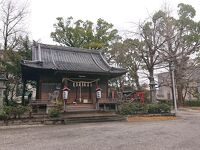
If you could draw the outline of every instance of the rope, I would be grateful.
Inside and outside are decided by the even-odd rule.
[[[99,81],[99,79],[96,79],[92,81],[75,81],[68,78],[63,78],[62,82],[65,80],[72,81],[70,82],[77,83],[83,83],[81,82],[88,83],[93,83]]]

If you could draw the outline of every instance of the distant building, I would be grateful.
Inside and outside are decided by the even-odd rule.
[[[193,70],[188,70],[185,74],[185,85],[187,82],[187,89],[183,91],[183,94],[185,94],[185,100],[190,100],[197,99],[198,92],[200,95],[200,68],[197,68]],[[164,100],[172,100],[172,91],[171,86],[172,88],[171,79],[169,72],[165,72],[163,73],[159,73],[158,76],[158,86],[157,95],[157,99]]]

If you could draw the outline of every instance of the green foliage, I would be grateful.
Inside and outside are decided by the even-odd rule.
[[[131,115],[136,113],[135,110],[136,108],[134,104],[132,103],[125,103],[121,105],[120,108],[119,113],[123,115]]]
[[[20,118],[21,116],[22,115],[26,113],[24,112],[26,112],[30,109],[26,106],[23,106],[20,105],[16,106],[4,106],[3,109],[4,113],[5,112],[9,119],[10,118],[16,118],[16,117]]]
[[[14,92],[16,89],[16,87],[21,87],[19,86],[21,83],[21,76],[22,78],[21,71],[21,60],[24,59],[31,59],[31,50],[29,47],[29,41],[28,37],[25,38],[19,37],[18,41],[18,45],[15,50],[13,49],[8,49],[3,51],[3,56],[5,56],[0,59],[0,71],[2,72],[6,72],[6,75],[8,80],[6,83],[5,97],[5,101],[6,105],[9,105],[9,100],[12,101],[13,101],[13,96],[15,92]],[[12,98],[8,99],[8,95],[12,96],[10,97]]]
[[[17,106],[19,104],[15,101],[12,101],[10,100],[7,105],[8,106]]]
[[[113,44],[111,49],[110,52],[111,57],[112,55],[112,60],[114,60],[114,63],[121,67],[126,68],[129,72],[127,75],[128,79],[127,81],[129,85],[138,87],[136,88],[139,89],[140,89],[139,79],[138,72],[139,68],[141,64],[141,60],[139,56],[138,49],[140,43],[138,39],[127,39],[122,42],[118,42]],[[135,85],[132,84],[136,83],[135,84]]]
[[[198,100],[192,100],[190,101],[185,101],[184,104],[186,106],[195,107],[199,107],[200,105],[200,101]]]
[[[147,112],[147,108],[146,105],[145,105],[138,103],[123,103],[120,107],[119,112],[120,114],[125,115],[131,115],[139,113],[145,113]]]
[[[58,23],[54,24],[55,31],[50,34],[54,41],[55,41],[66,46],[75,47],[86,48],[95,49],[106,48],[112,43],[121,38],[118,34],[118,31],[115,29],[113,29],[113,25],[109,23],[102,19],[98,19],[96,25],[92,22],[88,20],[86,21],[80,20],[74,21],[72,17],[67,18],[67,20],[65,20],[61,17],[57,17],[57,22]]]
[[[54,118],[59,117],[61,113],[59,109],[55,108],[53,108],[49,109],[49,113],[48,111],[49,117],[50,117]]]
[[[161,113],[169,113],[171,110],[171,108],[170,104],[165,103],[161,103],[160,105],[159,103],[159,106]]]
[[[170,106],[170,105],[162,103],[159,103],[155,104],[148,104],[148,113],[169,113],[171,109]]]
[[[16,107],[15,108],[16,111],[15,112],[19,119],[21,116],[22,115],[29,110],[28,109],[28,108],[29,107],[20,105]]]
[[[4,110],[0,110],[0,120],[7,120],[8,118],[8,116]]]
[[[165,100],[161,100],[160,99],[159,104],[166,104],[170,106],[174,105],[173,104],[173,101],[167,99]]]
[[[175,74],[176,82],[177,88],[178,97],[179,103],[183,102],[184,94],[183,96],[184,91],[187,91],[188,83],[191,81],[189,77],[190,76],[186,70],[190,70],[195,69],[196,63],[194,60],[192,65],[189,60],[190,56],[196,52],[199,52],[200,38],[200,23],[194,19],[196,12],[194,8],[190,5],[184,4],[182,3],[178,5],[178,14],[173,16],[170,11],[166,10],[160,10],[154,13],[153,17],[149,17],[149,19],[145,20],[139,27],[139,31],[138,35],[139,35],[141,39],[141,43],[139,57],[141,57],[144,63],[143,69],[145,69],[148,71],[150,78],[149,77],[150,83],[153,82],[153,78],[155,70],[159,66],[169,64],[169,62],[173,63],[176,67]],[[170,84],[166,81],[164,84]],[[150,90],[151,92],[155,90]]]
[[[178,5],[178,9],[179,7],[178,14],[180,17],[181,18],[185,19],[188,18],[194,18],[194,17],[196,14],[196,10],[190,5],[185,4],[181,3],[179,4]]]
[[[120,108],[119,113],[123,115],[127,115],[140,114],[145,114],[147,113],[152,114],[165,113],[169,113],[171,109],[169,105],[167,104],[161,103],[163,104],[148,104],[132,103],[125,103],[120,106]]]
[[[8,118],[12,118],[11,117],[13,113],[12,114],[13,110],[13,107],[11,106],[5,106],[4,105],[3,110],[8,116]]]
[[[60,111],[63,109],[63,101],[61,100],[57,100],[55,103],[55,108]]]
[[[161,112],[160,108],[158,104],[148,104],[148,113],[152,114],[156,113],[154,114],[158,113],[162,113]]]
[[[27,36],[25,39],[21,38],[19,47],[15,51],[12,49],[5,50],[3,56],[4,56],[1,60],[0,58],[1,67],[1,71],[5,71],[9,73],[10,74],[12,74],[15,78],[20,77],[21,77],[21,66],[20,64],[22,59],[30,59],[31,57],[31,51],[28,45],[29,45],[29,40]]]

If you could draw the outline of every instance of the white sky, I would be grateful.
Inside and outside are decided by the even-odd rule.
[[[162,7],[166,3],[170,5],[174,11],[175,11],[179,3],[191,4],[195,8],[197,12],[197,16],[196,19],[200,20],[200,12],[197,11],[200,9],[200,1],[196,0],[30,0],[29,8],[30,12],[29,19],[29,30],[31,39],[45,43],[52,43],[52,39],[50,37],[50,32],[54,31],[53,24],[56,23],[56,17],[62,17],[66,18],[70,16],[76,19],[90,20],[95,23],[98,18],[104,19],[108,22],[114,24],[115,28],[119,30],[121,34],[126,30],[131,30],[131,28],[134,24],[147,18],[149,14],[151,14]]]

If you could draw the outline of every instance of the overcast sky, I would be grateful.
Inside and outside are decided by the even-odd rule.
[[[62,17],[66,18],[70,16],[76,19],[89,20],[96,22],[97,18],[101,18],[112,24],[119,30],[122,35],[125,30],[132,30],[132,26],[148,17],[149,14],[151,14],[162,7],[165,3],[169,4],[172,10],[176,11],[176,8],[179,3],[191,4],[197,11],[197,15],[196,19],[200,20],[200,8],[200,0],[30,0],[29,8],[30,12],[29,19],[29,30],[31,39],[45,43],[52,43],[52,39],[50,37],[50,32],[54,31],[53,24],[56,23],[56,17]]]

